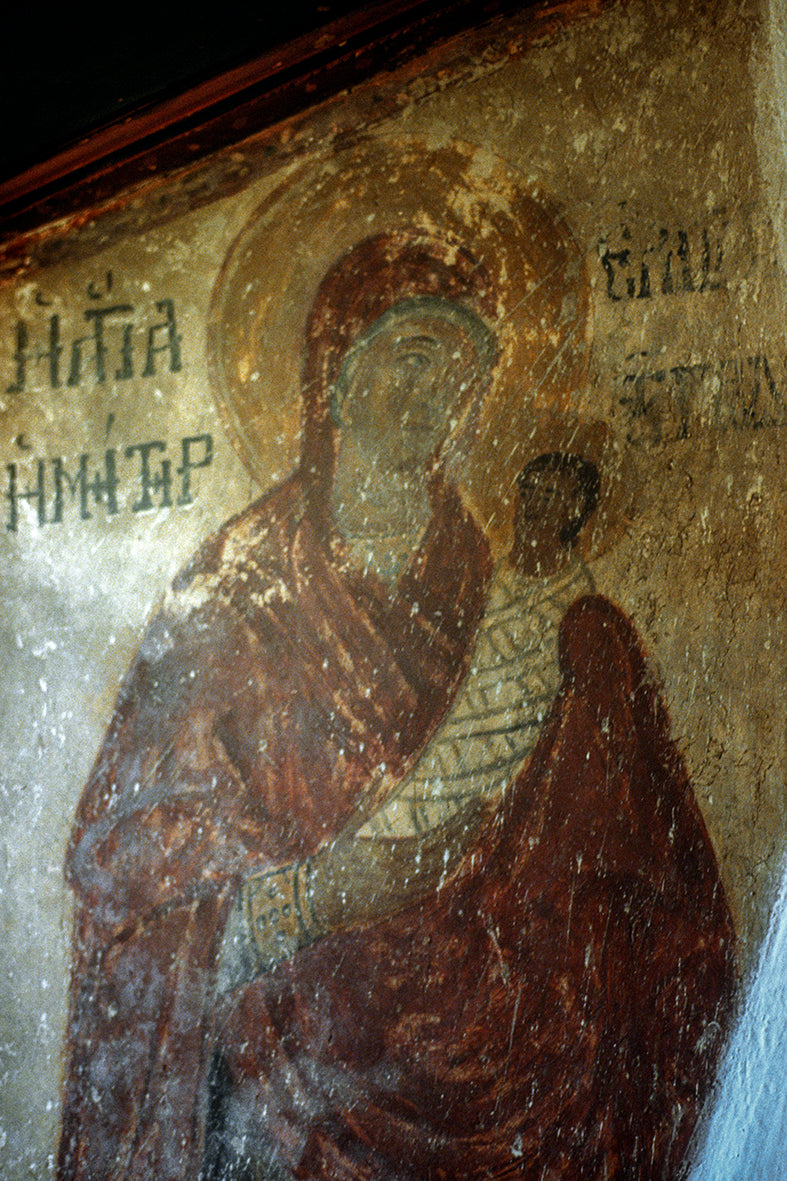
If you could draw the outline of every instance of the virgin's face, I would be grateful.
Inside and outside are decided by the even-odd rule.
[[[343,395],[337,401],[342,450],[351,448],[359,464],[405,476],[423,471],[425,464],[452,429],[468,392],[482,380],[484,366],[467,326],[433,310],[416,310],[389,318],[370,332],[346,359],[339,384]]]

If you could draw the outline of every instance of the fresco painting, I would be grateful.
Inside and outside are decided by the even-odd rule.
[[[721,1087],[735,1075],[747,990],[784,850],[783,757],[774,688],[784,643],[779,547],[769,531],[782,485],[783,299],[767,169],[760,172],[752,121],[711,117],[704,82],[729,64],[729,31],[754,54],[750,22],[730,5],[721,26],[700,6],[659,18],[634,2],[576,14],[531,43],[510,24],[490,31],[483,70],[475,31],[408,74],[409,101],[344,137],[327,132],[324,111],[200,164],[215,179],[212,196],[160,221],[155,196],[184,182],[173,173],[82,225],[49,229],[24,265],[10,265],[2,294],[8,578],[1,617],[19,688],[3,742],[10,754],[4,919],[8,932],[36,929],[26,967],[14,956],[4,996],[24,1013],[17,1035],[3,1018],[4,1054],[32,1051],[5,1099],[7,1176],[225,1181],[388,1178],[660,1179],[720,1175],[703,1157],[723,1143]],[[705,126],[704,166],[678,203],[657,170],[663,146],[644,133],[660,121],[674,146]],[[597,180],[598,152],[611,143],[639,61],[655,69],[628,157]],[[375,88],[328,103],[329,123],[369,109]],[[681,54],[692,62],[684,109],[672,114],[670,87]],[[245,183],[221,183],[240,150],[251,163]],[[32,1122],[19,1096],[26,1084],[45,1098]],[[610,97],[609,71],[626,64],[628,87]],[[778,905],[763,955],[779,955]],[[735,97],[754,112],[754,92],[740,79]],[[607,103],[590,115],[583,86]],[[58,994],[30,1035],[49,987]],[[755,971],[750,1006],[768,990]],[[574,78],[571,116],[562,82]]]
[[[634,631],[574,560],[573,543],[597,507],[602,475],[585,456],[556,451],[533,457],[518,475],[510,553],[498,563],[459,487],[498,362],[498,323],[530,339],[539,365],[565,381],[560,356],[586,350],[586,300],[565,288],[582,280],[567,233],[524,197],[506,220],[542,306],[562,309],[533,323],[534,299],[511,310],[471,243],[404,224],[357,243],[323,277],[307,320],[302,364],[303,442],[298,471],[212,537],[174,583],[172,601],[143,638],[77,814],[66,867],[78,900],[68,1079],[60,1167],[62,1177],[208,1175],[481,1176],[540,1170],[610,1175],[624,1157],[633,1176],[680,1159],[717,1051],[733,979],[735,939],[714,857]],[[424,145],[397,145],[385,155],[414,153],[430,165]],[[626,986],[640,965],[636,997]]]

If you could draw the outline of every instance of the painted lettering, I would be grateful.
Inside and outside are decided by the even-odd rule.
[[[602,238],[597,245],[599,262],[604,273],[606,297],[613,302],[650,299],[654,297],[714,291],[724,286],[723,268],[724,254],[722,237],[726,222],[718,230],[701,227],[693,230],[658,228],[635,245],[631,228],[624,223],[615,235]]]
[[[178,327],[174,301],[169,298],[155,300],[151,308],[137,308],[129,302],[115,302],[85,308],[83,317],[88,330],[65,340],[60,313],[50,314],[45,322],[33,324],[19,318],[13,330],[12,376],[4,390],[10,394],[22,394],[34,386],[59,390],[64,382],[71,388],[86,384],[103,385],[112,380],[124,382],[137,376],[152,378],[166,372],[176,373],[182,370],[181,332]],[[91,283],[87,292],[91,299],[101,298]],[[39,301],[39,306],[48,306],[48,301]]]
[[[23,465],[18,461],[6,463],[7,485],[4,495],[7,505],[6,531],[17,532],[26,505],[34,509],[33,518],[39,526],[60,524],[75,512],[82,521],[92,520],[97,505],[102,506],[106,517],[117,517],[126,508],[133,513],[189,506],[196,500],[193,473],[211,466],[214,455],[213,436],[205,433],[182,437],[176,447],[180,462],[174,473],[167,442],[160,440],[134,442],[120,451],[114,448],[105,450],[101,459],[95,459],[88,451],[68,460],[63,457],[25,459]],[[21,437],[17,442],[21,451],[28,450]]]

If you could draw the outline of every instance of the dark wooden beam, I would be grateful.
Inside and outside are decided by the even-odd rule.
[[[521,51],[532,40],[554,35],[571,22],[627,0],[453,0],[386,0],[343,18],[169,99],[112,122],[19,175],[0,183],[0,270],[7,273],[34,261],[53,261],[53,254],[40,246],[42,228],[56,220],[82,232],[81,250],[99,249],[107,231],[95,235],[92,247],[83,228],[97,217],[108,227],[113,215],[121,217],[135,189],[164,184],[164,178],[178,169],[182,179],[178,192],[169,183],[156,212],[148,215],[150,225],[240,187],[252,176],[285,159],[287,152],[309,150],[300,127],[312,126],[312,134],[329,134],[336,140],[394,114],[404,85],[418,75],[440,70],[457,78],[494,54],[506,57],[515,43]],[[285,123],[295,147],[284,149],[281,138],[263,133]],[[244,167],[236,168],[228,156],[233,146],[243,144]],[[332,108],[327,124],[311,116],[320,104]],[[458,50],[452,49],[458,34],[465,34]],[[61,241],[54,252],[71,249]]]

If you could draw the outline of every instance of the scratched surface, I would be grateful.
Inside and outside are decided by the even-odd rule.
[[[378,84],[382,116],[372,118],[374,85],[266,138],[202,164],[216,198],[161,222],[159,196],[185,183],[176,176],[63,237],[56,227],[0,289],[0,438],[2,446],[0,641],[6,686],[0,745],[2,972],[0,988],[0,1173],[10,1179],[55,1176],[63,1088],[73,901],[62,871],[72,822],[130,663],[173,578],[214,530],[295,472],[304,440],[301,393],[308,319],[325,276],[360,242],[414,226],[431,240],[465,244],[482,265],[473,282],[451,278],[429,292],[466,309],[440,320],[454,348],[487,357],[469,313],[494,328],[496,360],[483,369],[484,393],[455,450],[462,505],[481,528],[491,569],[510,550],[520,471],[537,454],[578,450],[601,470],[602,498],[576,548],[588,584],[629,618],[669,711],[668,735],[681,755],[717,859],[746,966],[762,939],[784,841],[784,552],[780,508],[784,501],[787,358],[779,197],[782,172],[767,21],[755,3],[652,7],[636,1],[571,23],[523,49],[515,25],[484,56],[476,47]],[[392,830],[410,842],[456,816],[422,805],[411,777],[396,791],[367,793],[361,840]],[[356,111],[367,124],[359,142],[333,146],[329,133]],[[383,879],[408,881],[369,857],[364,889],[384,897]],[[311,334],[329,359],[349,346],[322,324]],[[446,731],[424,721],[422,758],[433,759]],[[387,542],[375,551],[376,571],[385,579],[398,560]],[[355,467],[374,472],[382,447],[360,445]],[[457,725],[463,702],[445,689],[444,725]],[[398,273],[399,294],[418,301],[428,288]],[[337,909],[334,869],[318,866],[326,881],[324,907]],[[536,261],[523,244],[522,225],[546,243]],[[514,1128],[512,1162],[526,1160],[528,1136]],[[333,318],[345,326],[362,313],[348,301]],[[224,183],[240,159],[249,176],[241,186]],[[352,495],[336,513],[353,536]],[[380,921],[359,899],[355,924]],[[438,889],[425,857],[422,891]],[[445,274],[458,275],[456,258],[444,256]],[[557,596],[557,624],[570,602]]]

